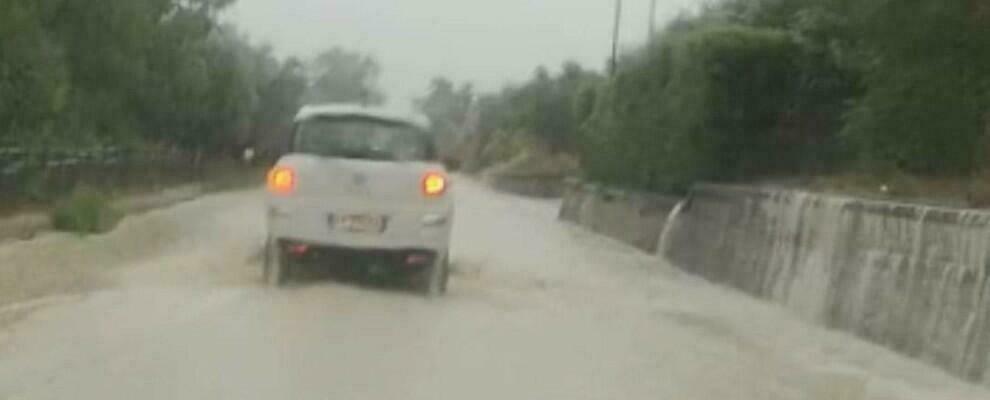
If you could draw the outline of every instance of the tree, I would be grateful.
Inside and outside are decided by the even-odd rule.
[[[172,4],[161,0],[107,0],[95,2],[61,1],[54,9],[49,29],[65,51],[66,64],[73,83],[73,90],[69,97],[71,115],[66,115],[59,129],[74,131],[78,141],[89,137],[99,141],[122,140],[141,128],[136,113],[137,102],[147,68],[147,50],[151,45],[160,20],[166,16]]]
[[[304,68],[301,62],[296,59],[288,59],[278,67],[276,74],[266,81],[259,82],[259,104],[252,123],[254,129],[249,142],[269,152],[276,152],[286,149],[288,133],[291,129],[293,121],[293,116],[299,109],[307,86]]]
[[[305,96],[307,103],[359,103],[371,105],[379,105],[385,102],[385,95],[376,87],[381,73],[381,68],[378,62],[374,57],[360,53],[340,48],[334,48],[320,54],[308,64],[311,83]]]
[[[414,100],[413,106],[429,118],[432,126],[432,132],[437,136],[440,149],[442,153],[449,153],[457,143],[458,139],[466,134],[465,129],[474,99],[473,87],[469,84],[465,83],[458,88],[450,79],[438,77],[432,80],[428,93],[424,97]]]
[[[65,146],[96,144],[179,146],[188,150],[217,153],[258,141],[259,135],[284,137],[307,83],[299,61],[278,61],[266,47],[253,46],[232,27],[219,24],[217,14],[233,0],[107,0],[91,2],[60,0],[11,0],[0,2],[0,91],[10,94],[0,97],[0,140],[4,145]]]
[[[623,67],[597,97],[598,103],[586,128],[582,150],[584,166],[593,178],[617,184],[654,190],[680,192],[699,180],[727,181],[749,179],[782,170],[800,171],[809,151],[817,151],[789,138],[788,118],[803,111],[801,97],[803,50],[785,30],[715,24],[670,34],[655,41],[625,62]]]
[[[506,127],[525,132],[537,138],[550,147],[551,151],[571,151],[575,149],[578,136],[579,127],[583,121],[584,116],[579,116],[576,106],[579,106],[578,97],[582,88],[593,84],[601,78],[595,73],[582,69],[577,63],[569,62],[564,64],[560,75],[554,76],[545,68],[539,67],[531,80],[521,87],[510,92],[509,104],[510,110]]]
[[[928,175],[965,174],[985,167],[988,108],[990,101],[990,25],[984,3],[967,0],[949,0],[934,2],[911,0],[894,4],[878,0],[871,0],[849,4],[851,28],[861,39],[859,45],[864,56],[858,66],[863,78],[866,93],[856,100],[843,133],[856,148],[860,157],[871,168],[895,169]]]
[[[990,22],[985,1],[949,0],[941,1],[911,0],[896,2],[885,0],[729,0],[711,8],[706,17],[753,26],[786,29],[819,57],[802,65],[808,84],[817,87],[832,86],[832,95],[845,95],[847,106],[828,112],[845,116],[843,123],[832,129],[841,132],[841,141],[866,170],[894,170],[924,174],[963,174],[985,167],[986,147],[987,103],[990,97]],[[810,93],[803,99],[815,100]]]
[[[33,0],[11,0],[0,8],[0,52],[0,93],[5,93],[0,98],[0,145],[14,143],[41,143],[54,140],[53,123],[64,109],[71,88],[62,49],[44,28],[43,24],[46,7]]]

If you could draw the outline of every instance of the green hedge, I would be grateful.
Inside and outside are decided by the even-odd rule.
[[[737,180],[790,168],[804,168],[801,163],[819,159],[831,144],[809,139],[818,129],[812,129],[799,122],[809,120],[822,105],[802,103],[803,79],[802,63],[808,56],[786,31],[721,25],[668,34],[641,52],[628,58],[610,84],[603,89],[595,112],[585,129],[582,155],[586,171],[592,179],[660,191],[682,191],[696,180]],[[814,152],[816,156],[802,155]]]
[[[967,176],[986,169],[990,137],[990,8],[968,0],[890,2],[886,0],[724,0],[693,16],[681,17],[644,48],[623,59],[615,76],[597,94],[594,112],[583,128],[581,157],[589,178],[619,185],[662,191],[682,191],[696,180],[733,181],[852,172],[883,175],[892,172],[929,176]]]
[[[986,167],[988,123],[990,118],[990,7],[987,3],[968,0],[903,0],[899,2],[864,0],[847,12],[855,23],[857,36],[865,53],[859,66],[866,91],[854,104],[842,133],[845,139],[853,145],[860,160],[871,169],[897,170],[918,175],[964,176]]]

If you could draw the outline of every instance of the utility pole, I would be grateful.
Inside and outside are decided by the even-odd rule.
[[[649,19],[649,34],[648,43],[652,41],[656,33],[656,14],[657,0],[651,0],[650,6]]]
[[[618,45],[620,32],[622,8],[622,0],[616,0],[615,7],[615,14],[612,44],[611,69],[610,73],[614,75],[617,71],[618,58]]]

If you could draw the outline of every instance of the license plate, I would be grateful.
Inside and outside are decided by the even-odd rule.
[[[356,233],[382,233],[385,229],[386,219],[380,216],[366,215],[346,215],[336,217],[333,221],[333,225],[336,229]]]

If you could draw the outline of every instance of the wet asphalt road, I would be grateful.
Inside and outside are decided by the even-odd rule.
[[[959,382],[943,373],[847,336],[817,328],[783,310],[686,275],[628,247],[555,221],[558,203],[523,199],[493,192],[464,179],[456,187],[458,208],[453,255],[456,272],[448,297],[432,301],[399,290],[346,284],[324,279],[309,280],[278,291],[261,285],[258,252],[263,236],[261,192],[249,191],[217,195],[130,219],[122,230],[82,244],[58,236],[0,247],[0,263],[54,263],[70,268],[98,262],[108,283],[84,294],[54,298],[0,334],[0,399],[569,399],[988,399],[988,391]]]

